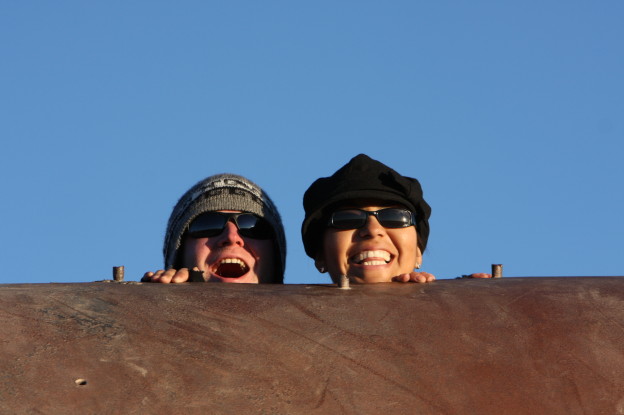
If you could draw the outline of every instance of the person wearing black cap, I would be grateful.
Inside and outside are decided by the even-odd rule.
[[[328,272],[334,282],[338,282],[341,276],[347,276],[352,282],[365,283],[392,282],[432,282],[436,277],[429,273],[413,271],[420,267],[429,236],[429,218],[432,210],[423,197],[422,189],[418,180],[401,175],[386,165],[363,154],[358,154],[331,176],[317,179],[305,192],[303,201],[305,216],[302,226],[302,238],[307,255],[314,259],[319,272]]]

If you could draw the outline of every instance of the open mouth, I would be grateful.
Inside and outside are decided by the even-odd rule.
[[[359,265],[383,265],[389,263],[391,259],[391,255],[389,252],[382,250],[375,250],[371,251],[363,251],[355,255],[351,259],[351,261]]]
[[[249,266],[245,262],[240,259],[236,258],[223,258],[214,266],[212,271],[216,275],[220,277],[227,278],[239,278],[246,274],[249,270]]]

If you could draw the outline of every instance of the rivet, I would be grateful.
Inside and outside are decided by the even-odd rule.
[[[113,269],[113,277],[114,281],[124,281],[124,266],[114,266]]]
[[[492,264],[492,277],[495,278],[502,278],[503,276],[502,270],[503,266],[502,264]]]
[[[342,289],[350,289],[349,283],[350,284],[348,276],[344,275],[341,275],[339,282],[339,288]]]

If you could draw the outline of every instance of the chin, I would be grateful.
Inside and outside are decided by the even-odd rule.
[[[393,277],[385,272],[372,272],[368,272],[360,273],[360,275],[355,275],[351,274],[350,278],[354,280],[358,283],[363,283],[367,284],[374,283],[382,283],[391,282]]]
[[[257,284],[258,282],[257,278],[238,278],[238,279],[230,281],[227,282],[236,283],[244,283]]]
[[[212,274],[209,282],[236,283],[248,283],[257,284],[259,280],[255,274],[247,274],[239,277],[231,278],[221,276]]]
[[[362,283],[383,283],[390,282],[392,281],[392,277],[380,276],[376,276],[374,277],[365,277],[362,279]]]

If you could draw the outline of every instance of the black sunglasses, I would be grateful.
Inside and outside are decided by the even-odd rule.
[[[249,213],[210,212],[209,212],[206,212],[196,217],[189,226],[188,235],[194,238],[198,238],[211,237],[219,235],[223,232],[228,221],[232,221],[237,226],[239,235],[255,239],[271,239],[273,236],[273,230],[268,221],[253,214]]]
[[[381,225],[385,228],[405,228],[416,224],[415,214],[409,210],[398,208],[386,208],[375,211],[368,211],[360,209],[344,209],[333,212],[327,225],[339,229],[359,229],[365,225],[369,216],[375,216]]]

